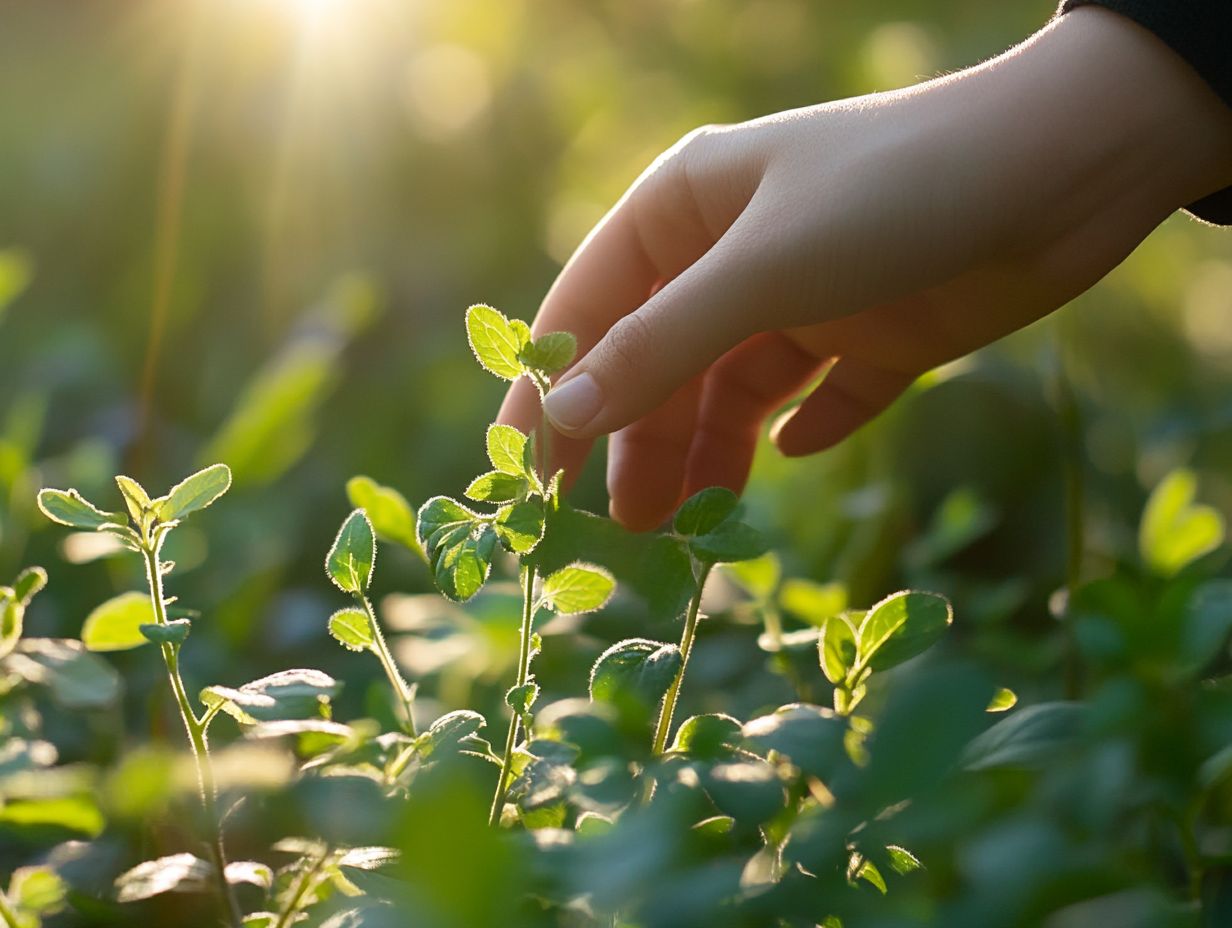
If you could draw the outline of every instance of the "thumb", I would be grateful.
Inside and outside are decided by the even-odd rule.
[[[686,383],[706,370],[712,363],[758,329],[753,319],[759,301],[757,281],[764,276],[742,230],[750,216],[747,211],[707,253],[633,312],[619,319],[584,357],[546,395],[542,409],[556,430],[573,438],[588,439],[624,428],[659,407]]]

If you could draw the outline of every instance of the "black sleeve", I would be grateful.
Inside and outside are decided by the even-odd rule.
[[[1232,108],[1232,0],[1062,0],[1059,12],[1063,14],[1079,6],[1094,3],[1128,17],[1152,32],[1186,60],[1215,91],[1228,106]],[[1226,188],[1187,207],[1194,215],[1213,223],[1232,226],[1232,188]]]

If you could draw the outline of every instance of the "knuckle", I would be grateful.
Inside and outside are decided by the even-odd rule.
[[[635,313],[624,317],[612,326],[602,343],[601,363],[610,378],[616,379],[626,377],[634,373],[648,358],[651,345],[651,334],[647,321]]]

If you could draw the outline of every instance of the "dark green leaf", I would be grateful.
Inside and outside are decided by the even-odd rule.
[[[325,564],[328,577],[344,592],[361,594],[369,587],[376,557],[376,547],[375,532],[364,510],[356,509],[344,521],[327,556]]]
[[[979,770],[1004,766],[1035,766],[1046,761],[1060,750],[1074,743],[1082,732],[1084,712],[1082,704],[1067,702],[1054,702],[1034,705],[1019,709],[972,740],[964,753],[963,762],[966,769]]]
[[[831,710],[813,705],[798,703],[783,706],[772,713],[752,720],[743,726],[743,736],[752,744],[764,751],[775,751],[789,759],[796,767],[825,781],[838,765],[846,760],[844,741],[848,728],[846,722]]]
[[[689,548],[698,560],[709,563],[727,563],[754,559],[763,555],[768,549],[768,544],[760,532],[745,523],[733,520],[727,520],[708,533],[692,537],[688,541]]]
[[[190,476],[175,486],[158,505],[157,514],[160,521],[167,522],[180,520],[191,513],[208,507],[229,489],[232,479],[231,470],[224,464],[219,463],[210,466]]]
[[[477,514],[446,497],[435,497],[424,504],[419,513],[417,529],[419,538],[427,554],[437,587],[448,598],[461,602],[472,598],[487,580],[497,540],[495,530]]]
[[[118,698],[121,686],[119,675],[107,662],[91,653],[78,641],[58,639],[35,638],[19,641],[15,650],[4,661],[4,667],[30,682],[47,686],[58,703],[69,709],[93,709],[111,704]]]
[[[60,524],[84,530],[96,530],[105,525],[126,525],[126,518],[123,513],[103,512],[87,501],[74,488],[64,491],[53,489],[42,489],[37,496],[38,506],[46,517]]]
[[[682,665],[681,653],[676,645],[642,639],[627,639],[611,646],[596,659],[590,674],[590,694],[593,701],[618,702],[631,696],[648,706],[657,706],[662,699]]]
[[[534,682],[529,682],[520,686],[514,686],[507,691],[505,698],[506,704],[520,717],[525,717],[530,711],[539,695],[539,685]]]
[[[46,571],[41,567],[35,566],[23,570],[18,576],[13,585],[13,589],[17,600],[24,606],[28,606],[34,596],[46,587],[48,579]]]
[[[730,757],[735,747],[739,744],[742,729],[741,722],[726,714],[705,714],[689,717],[679,727],[669,751],[675,753],[681,753],[697,759],[708,760]]]
[[[482,715],[471,710],[459,709],[448,713],[437,719],[421,737],[421,755],[425,757],[437,752],[462,748],[482,749],[487,747],[486,743],[478,737],[478,732],[487,725]]]
[[[122,874],[116,879],[117,901],[122,903],[139,901],[169,892],[186,893],[205,893],[210,891],[213,868],[211,864],[189,853],[182,853],[153,860],[145,861]]]
[[[200,699],[207,708],[217,707],[245,725],[263,721],[316,717],[342,687],[338,682],[323,672],[311,669],[293,669],[272,674],[246,684],[237,689],[219,686],[208,687],[201,692]]]
[[[679,534],[690,537],[708,534],[713,531],[734,513],[738,504],[738,496],[729,489],[721,487],[709,487],[698,492],[685,501],[676,513],[673,524],[674,530]]]
[[[552,332],[541,336],[523,347],[519,356],[524,365],[541,373],[549,375],[564,369],[572,362],[577,352],[577,340],[570,332]]]
[[[514,554],[527,554],[534,550],[543,536],[545,523],[543,501],[538,498],[531,498],[501,509],[497,515],[494,525],[495,530],[505,548]]]
[[[147,640],[159,644],[166,643],[182,645],[189,635],[191,628],[191,620],[187,618],[180,618],[169,622],[164,625],[150,623],[140,625],[140,631]]]
[[[1193,673],[1199,671],[1211,662],[1225,649],[1232,630],[1232,580],[1221,579],[1207,582],[1197,588],[1191,595],[1185,607],[1182,622],[1180,647],[1182,664]]]

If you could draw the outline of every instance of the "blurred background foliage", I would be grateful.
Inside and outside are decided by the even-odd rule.
[[[1052,14],[1050,1],[894,0],[863,4],[793,0],[119,0],[0,0],[0,580],[33,562],[47,566],[52,582],[27,616],[28,635],[73,637],[96,602],[140,583],[133,562],[52,530],[33,509],[38,486],[76,486],[93,499],[118,505],[110,475],[126,471],[159,492],[196,466],[223,459],[235,470],[236,487],[221,505],[175,536],[176,594],[207,617],[196,625],[187,675],[234,684],[288,665],[318,664],[346,679],[354,712],[382,712],[372,668],[329,646],[324,621],[333,608],[320,560],[347,505],[343,485],[362,472],[418,501],[458,489],[481,467],[483,427],[495,413],[502,386],[473,367],[462,331],[463,308],[481,300],[529,320],[558,268],[594,222],[654,156],[691,128],[898,86],[980,61],[1024,37]],[[837,450],[799,462],[761,453],[748,494],[749,519],[771,535],[791,575],[838,586],[850,603],[865,605],[899,585],[927,585],[954,599],[957,636],[1027,698],[1061,692],[1059,641],[1046,603],[1067,576],[1065,489],[1081,477],[1086,579],[1107,575],[1135,556],[1138,518],[1149,488],[1180,463],[1198,472],[1203,500],[1232,513],[1232,237],[1176,215],[1097,288],[1048,320],[926,378],[889,413]],[[390,624],[403,630],[451,629],[428,649],[399,645],[440,704],[494,711],[513,656],[515,612],[496,595],[468,617],[416,595],[431,589],[425,570],[409,552],[388,554],[380,576]],[[179,737],[147,653],[117,654],[131,736],[160,743]],[[762,661],[745,634],[715,635],[689,686],[696,695],[733,683]],[[115,760],[119,715],[82,724],[51,718],[63,759]],[[589,660],[573,664],[548,644],[540,676],[563,692],[576,692]],[[601,461],[592,460],[573,502],[604,512]],[[586,625],[594,647],[639,630],[607,614]],[[778,698],[752,683],[732,689],[747,713]]]

